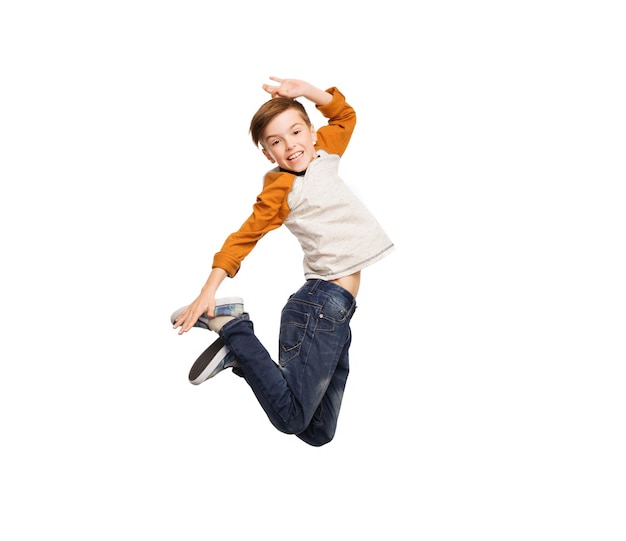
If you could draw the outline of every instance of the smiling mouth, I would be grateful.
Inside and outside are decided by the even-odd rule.
[[[303,155],[303,151],[299,151],[287,157],[287,160],[290,161],[294,160],[298,158],[302,155]]]

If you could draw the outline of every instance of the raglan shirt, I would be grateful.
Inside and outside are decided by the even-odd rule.
[[[355,273],[388,255],[394,249],[394,245],[375,218],[339,176],[338,171],[341,156],[347,147],[356,123],[356,113],[336,87],[327,90],[333,97],[330,103],[316,108],[330,121],[317,131],[317,158],[312,161],[303,175],[274,168],[265,175],[263,190],[257,197],[252,213],[238,231],[229,235],[221,249],[214,257],[213,266],[224,269],[229,277],[235,277],[243,260],[266,233],[284,224],[298,238],[304,254],[303,265],[305,278],[331,280]]]

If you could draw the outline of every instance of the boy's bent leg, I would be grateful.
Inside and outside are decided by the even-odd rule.
[[[347,351],[350,341],[349,323],[356,306],[354,298],[345,290],[334,284],[320,280],[310,280],[291,297],[282,311],[281,320],[279,366],[274,362],[267,351],[254,334],[253,325],[245,316],[226,323],[219,334],[238,360],[238,367],[274,426],[282,432],[302,435],[301,439],[312,445],[327,443],[334,433],[348,370],[347,363]],[[305,433],[317,411],[319,423],[315,434],[311,428],[308,438]]]
[[[286,433],[293,433],[302,426],[302,409],[291,391],[280,368],[272,359],[268,352],[258,339],[254,333],[253,323],[244,315],[225,324],[219,334],[237,359],[238,371],[248,383],[272,424],[279,430]]]

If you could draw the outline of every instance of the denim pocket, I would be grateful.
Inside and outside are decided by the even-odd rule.
[[[315,330],[322,331],[333,331],[336,325],[340,325],[346,322],[348,318],[349,307],[347,307],[343,304],[337,302],[334,298],[329,298],[324,304],[320,312],[318,324]]]
[[[307,328],[309,321],[309,314],[286,308],[282,311],[280,334],[279,362],[280,366],[284,366],[291,360],[299,355],[306,333]]]

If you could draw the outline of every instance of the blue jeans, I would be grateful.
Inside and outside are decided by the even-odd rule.
[[[295,435],[310,445],[321,446],[331,441],[334,436],[349,369],[348,353],[351,340],[350,321],[356,308],[356,301],[349,292],[333,283],[322,280],[308,280],[297,292],[290,296],[282,311],[279,338],[279,359],[277,364],[255,335],[252,322],[244,315],[225,324],[220,331],[221,337],[237,359],[238,367],[237,372],[245,378],[273,425],[282,432]]]

